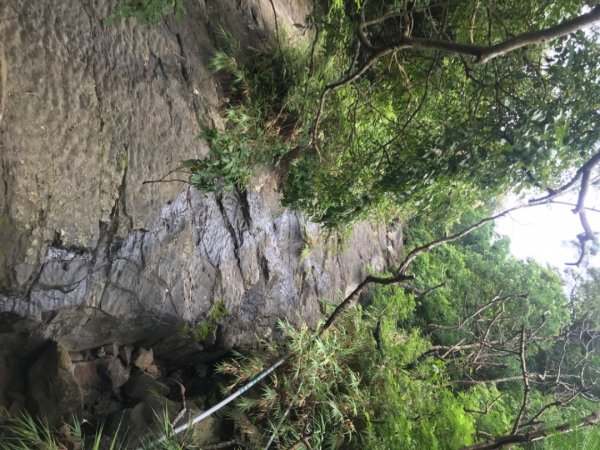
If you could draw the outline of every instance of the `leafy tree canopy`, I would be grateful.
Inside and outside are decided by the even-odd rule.
[[[509,189],[518,190],[534,186],[545,190],[562,185],[568,175],[598,151],[600,109],[600,42],[595,30],[576,31],[581,25],[600,18],[600,8],[589,9],[584,1],[437,1],[403,2],[318,2],[309,24],[315,40],[310,45],[288,49],[283,41],[277,49],[259,51],[258,57],[239,64],[228,45],[215,58],[215,68],[232,74],[233,99],[226,136],[208,135],[214,152],[211,161],[185,163],[192,172],[192,182],[204,189],[247,182],[249,173],[272,160],[281,172],[284,202],[331,226],[345,225],[361,216],[431,213],[443,208],[447,214],[459,216],[463,206],[495,196]],[[238,155],[236,148],[247,149]]]

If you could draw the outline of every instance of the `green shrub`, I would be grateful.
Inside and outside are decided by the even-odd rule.
[[[89,435],[85,434],[82,429],[83,422],[74,418],[70,424],[64,424],[55,430],[51,429],[45,421],[37,419],[27,413],[20,416],[13,416],[4,411],[0,419],[0,450],[62,450],[67,449],[94,450],[119,450],[123,449],[150,450],[182,450],[195,447],[179,443],[186,436],[173,436],[173,427],[169,420],[170,415],[166,409],[160,413],[156,412],[156,428],[139,441],[129,442],[125,437],[126,433],[122,433],[120,424],[113,436],[106,436],[102,425]]]
[[[264,446],[272,438],[279,448],[287,448],[305,437],[313,448],[362,448],[455,449],[472,441],[474,433],[474,421],[462,408],[463,400],[446,387],[443,365],[427,363],[417,366],[415,374],[404,369],[408,364],[415,363],[418,356],[429,346],[416,330],[397,329],[396,323],[411,314],[414,305],[399,288],[382,288],[374,304],[367,309],[355,308],[348,311],[330,331],[319,337],[305,327],[297,329],[288,324],[280,324],[286,335],[285,344],[269,342],[258,352],[221,364],[219,371],[234,378],[231,389],[248,381],[278,355],[288,352],[294,352],[291,362],[264,386],[261,393],[238,400],[234,417],[242,410],[262,433],[260,446]]]
[[[174,16],[179,20],[185,13],[185,0],[124,0],[107,19],[107,24],[112,24],[122,19],[133,18],[142,23],[157,23],[170,16]]]
[[[227,316],[228,312],[226,305],[221,299],[213,304],[208,314],[207,320],[202,321],[198,326],[191,325],[187,323],[183,325],[179,331],[180,334],[194,339],[201,343],[207,340],[215,330],[218,325],[219,320],[224,317]]]

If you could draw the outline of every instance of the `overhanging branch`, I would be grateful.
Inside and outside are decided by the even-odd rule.
[[[358,69],[346,77],[325,87],[321,93],[311,133],[311,140],[318,150],[318,130],[327,95],[345,86],[358,80],[379,60],[386,56],[404,49],[434,50],[474,57],[477,64],[484,64],[494,59],[533,44],[549,41],[569,34],[600,21],[600,5],[593,8],[590,12],[549,28],[527,32],[510,38],[497,44],[485,46],[453,42],[446,40],[412,37],[408,33],[404,33],[397,41],[377,48],[373,46],[366,36],[365,30],[369,25],[381,22],[401,14],[399,10],[372,20],[362,20],[358,27],[358,35],[363,45],[371,50],[371,54]]]

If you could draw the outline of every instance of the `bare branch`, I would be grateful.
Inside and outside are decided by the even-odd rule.
[[[412,286],[404,284],[401,284],[401,286],[406,292],[414,294],[415,296],[419,298],[423,298],[435,291],[446,286],[446,282],[444,282],[437,285],[427,289],[423,291],[415,288]]]
[[[538,429],[527,433],[504,436],[487,442],[464,447],[460,450],[495,450],[511,444],[515,444],[531,442],[551,436],[561,434],[567,434],[582,428],[596,425],[600,420],[600,411],[595,412],[582,418],[576,423],[568,422],[551,427]]]
[[[404,8],[402,9],[398,9],[390,11],[374,19],[366,20],[361,23],[361,27],[363,28],[380,23],[392,18],[398,17],[404,15]]]
[[[544,203],[549,201],[573,188],[582,176],[584,172],[589,172],[600,160],[600,151],[595,154],[579,168],[571,180],[562,186],[556,189],[549,189],[549,194],[543,197],[533,199],[528,202],[531,204]],[[600,7],[595,8],[600,10]]]
[[[171,179],[167,180],[166,178],[170,175],[177,172],[186,172],[180,169],[184,169],[182,165],[179,165],[165,174],[165,175],[160,178],[156,180],[146,180],[141,183],[143,184],[160,183],[177,182],[181,182],[187,184],[191,184],[189,180],[175,179]]]
[[[286,69],[287,70],[286,66],[285,55],[284,55],[281,43],[281,37],[279,29],[279,22],[276,9],[273,0],[269,0],[272,10],[274,18],[274,22],[278,47],[280,55],[283,65]]]
[[[500,378],[483,380],[477,380],[473,379],[469,380],[453,380],[448,382],[449,385],[458,384],[476,385],[483,384],[494,384],[508,382],[517,381],[523,379],[520,375],[518,376],[509,376]]]
[[[488,414],[491,409],[496,402],[502,398],[505,394],[501,394],[498,396],[488,404],[486,404],[485,409],[481,411],[477,410],[467,409],[469,408],[464,408],[465,412],[471,413],[475,413],[483,415]]]
[[[577,202],[573,211],[579,215],[580,221],[584,232],[576,236],[580,243],[580,255],[577,261],[565,264],[579,266],[587,253],[588,243],[596,240],[596,234],[592,229],[587,218],[587,209],[585,206],[585,201],[589,188],[592,170],[600,161],[600,152],[597,152],[587,161],[580,167],[570,181],[557,189],[548,189],[548,194],[542,197],[530,200],[529,204],[552,203],[565,203],[552,201],[554,198],[572,189],[580,179],[581,179]]]
[[[528,296],[528,294],[521,294],[509,295],[501,297],[499,292],[493,299],[478,309],[473,313],[463,320],[460,325],[464,325],[465,323],[479,315],[490,307],[499,302],[503,302],[509,299],[518,298],[526,299]]]
[[[558,407],[563,406],[575,398],[583,392],[581,389],[573,394],[567,399],[562,401],[561,400],[557,400],[553,402],[549,403],[545,405],[534,415],[532,417],[529,421],[523,424],[522,427],[527,427],[533,425],[538,421],[539,417],[552,407]]]
[[[187,411],[185,389],[184,385],[179,381],[173,378],[170,378],[180,387],[180,391],[182,400],[182,408],[181,410],[172,422],[171,424],[171,428],[174,428],[177,423],[182,419]]]
[[[530,389],[529,376],[527,372],[526,360],[525,353],[525,328],[526,327],[522,326],[520,338],[520,348],[519,355],[521,367],[524,393],[523,394],[523,399],[521,407],[516,417],[514,425],[512,429],[511,434],[516,434],[520,427],[520,424],[526,408]]]
[[[548,41],[564,36],[591,25],[600,20],[600,6],[596,6],[590,13],[582,15],[558,25],[542,30],[525,33],[507,40],[488,49],[479,57],[477,62],[482,64],[492,59],[532,44]]]
[[[559,204],[573,207],[577,207],[577,205],[576,204],[562,201],[553,200],[548,203],[555,204]],[[600,213],[600,209],[593,208],[589,207],[585,207],[583,208],[587,211],[593,212]]]
[[[480,0],[476,0],[475,5],[471,14],[471,15],[469,23],[469,40],[472,45],[474,42],[474,35],[476,18],[479,11],[480,5]]]
[[[495,215],[485,218],[455,234],[436,240],[422,246],[416,248],[409,253],[398,269],[398,273],[403,274],[406,272],[416,257],[446,243],[450,243],[458,240],[486,224],[494,221],[514,211],[530,206],[538,206],[537,205],[519,205],[501,212]]]
[[[496,312],[488,324],[482,338],[477,339],[484,344],[472,355],[472,364],[478,361],[479,357],[484,346],[492,348],[488,343],[488,338],[490,334],[492,328],[495,324],[499,318],[505,311],[505,301],[502,301],[500,310]]]
[[[334,310],[323,325],[319,331],[318,336],[320,336],[331,327],[340,315],[354,304],[358,299],[363,290],[371,283],[376,284],[389,285],[398,283],[402,281],[413,280],[415,277],[411,275],[407,276],[399,272],[396,276],[390,277],[385,277],[367,276]]]

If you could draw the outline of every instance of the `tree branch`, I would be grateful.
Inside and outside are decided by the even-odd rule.
[[[494,45],[484,46],[452,42],[453,41],[413,37],[405,34],[397,41],[381,48],[374,48],[373,52],[365,62],[354,72],[341,80],[326,86],[321,93],[311,133],[311,141],[316,145],[318,150],[317,134],[324,106],[326,96],[331,93],[361,78],[379,59],[403,49],[410,49],[435,50],[474,57],[477,64],[485,64],[491,60],[532,44],[548,41],[564,36],[600,21],[600,6],[597,6],[588,13],[546,29],[533,31],[516,36]],[[365,41],[365,45],[373,47],[364,34],[365,26],[371,23],[375,23],[399,15],[400,11],[394,11],[389,17],[383,16],[375,21],[362,21],[358,27],[361,42]]]
[[[495,403],[502,398],[505,394],[501,394],[495,398],[491,403],[487,404],[486,403],[485,409],[481,411],[479,410],[474,410],[466,408],[464,408],[465,412],[484,415],[489,413],[489,412]]]
[[[394,276],[388,277],[384,277],[368,276],[358,285],[352,293],[348,296],[337,306],[321,328],[318,334],[319,337],[328,329],[332,326],[335,321],[344,311],[354,304],[363,290],[370,284],[377,284],[388,285],[415,279],[414,275],[406,275],[407,270],[415,259],[421,254],[426,253],[439,246],[456,241],[467,235],[486,224],[506,215],[516,210],[537,205],[523,204],[508,209],[497,214],[483,219],[455,234],[438,239],[416,248],[411,251],[400,265]]]
[[[473,56],[478,64],[485,64],[491,60],[527,46],[556,39],[574,32],[600,21],[600,6],[597,6],[588,13],[549,28],[524,33],[510,38],[495,45],[485,46],[451,42],[453,41],[422,38],[413,38],[404,36],[394,44],[382,48],[378,51],[393,49],[409,48],[435,50]]]
[[[547,404],[542,407],[527,423],[523,424],[523,427],[534,425],[537,421],[537,419],[549,409],[553,407],[559,407],[564,405],[568,403],[579,395],[584,391],[578,390],[565,400],[557,400],[553,402]]]
[[[567,205],[565,206],[577,207],[577,205],[576,204],[562,201],[559,201],[553,200],[548,203],[554,204]],[[600,209],[599,209],[588,207],[583,208],[587,211],[592,212],[600,213]]]
[[[577,423],[567,422],[552,427],[544,428],[521,434],[516,434],[505,436],[486,442],[469,446],[465,446],[460,450],[494,450],[499,449],[507,445],[532,442],[538,440],[555,435],[570,433],[584,427],[596,425],[600,420],[600,410],[593,413],[580,419]]]
[[[552,40],[569,34],[591,25],[600,20],[600,6],[596,6],[592,11],[558,25],[542,30],[534,31],[522,34],[495,45],[487,49],[478,57],[477,62],[483,64],[492,59],[532,44]]]
[[[525,326],[523,325],[521,329],[520,342],[520,348],[519,355],[522,374],[523,383],[523,387],[524,391],[522,404],[515,420],[515,422],[511,432],[512,435],[516,434],[519,429],[521,421],[525,411],[527,405],[528,397],[530,390],[529,377],[527,371],[525,352]]]
[[[530,200],[529,203],[531,204],[544,203],[549,201],[563,193],[564,193],[571,189],[579,180],[586,171],[590,171],[596,164],[600,162],[600,151],[595,154],[579,168],[571,180],[562,186],[556,189],[548,189],[549,193],[546,196]],[[599,6],[596,9],[600,8]]]
[[[473,313],[460,322],[459,326],[463,326],[467,322],[475,317],[479,315],[487,309],[497,303],[505,301],[509,299],[517,298],[526,299],[528,296],[528,294],[517,294],[504,296],[500,296],[499,292],[493,299],[478,309]]]
[[[529,205],[525,204],[513,207],[503,211],[495,215],[485,218],[453,235],[448,236],[431,242],[416,248],[409,253],[402,264],[400,266],[398,270],[398,274],[404,274],[408,269],[416,257],[422,254],[430,251],[438,246],[456,241],[469,234],[475,230],[490,222],[492,222],[514,211],[530,206],[538,206],[536,205]]]
[[[412,275],[407,276],[401,273],[399,273],[392,277],[385,277],[367,276],[334,310],[318,332],[319,337],[323,335],[334,323],[341,314],[355,303],[364,289],[371,283],[376,284],[388,285],[398,283],[402,281],[412,280],[416,277]]]
[[[415,296],[419,298],[423,298],[435,291],[446,286],[445,282],[439,284],[427,289],[423,291],[416,288],[412,286],[403,284],[401,286],[406,292],[414,294]]]
[[[596,234],[591,227],[587,218],[587,209],[585,206],[585,201],[591,180],[591,174],[592,170],[600,161],[600,151],[595,154],[579,168],[571,180],[557,189],[548,189],[548,194],[544,196],[529,201],[530,204],[541,204],[550,202],[557,203],[562,202],[554,202],[553,199],[573,188],[578,181],[581,180],[578,199],[573,212],[578,214],[584,232],[576,236],[580,244],[580,255],[577,261],[572,263],[565,263],[569,265],[579,266],[587,253],[587,249],[589,241],[596,241]],[[595,8],[599,10],[600,6]]]

